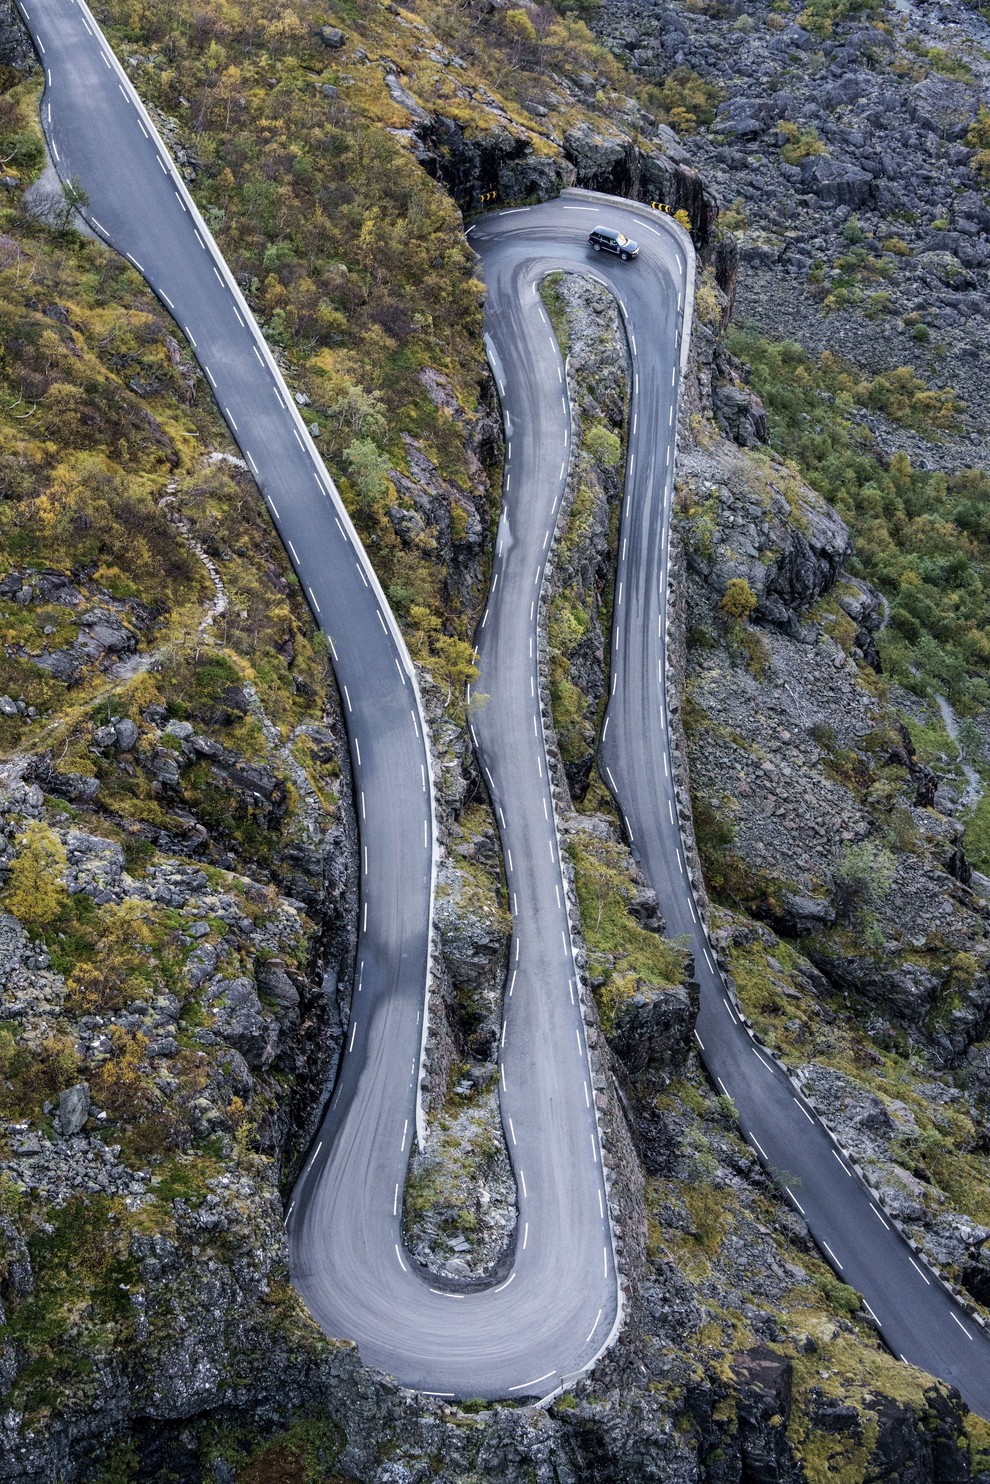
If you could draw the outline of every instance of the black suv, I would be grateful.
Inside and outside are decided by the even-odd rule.
[[[596,227],[589,235],[588,241],[596,252],[604,250],[618,255],[622,260],[626,261],[636,257],[639,251],[638,243],[616,230],[604,227]]]

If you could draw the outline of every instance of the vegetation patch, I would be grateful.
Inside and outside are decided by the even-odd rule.
[[[572,835],[567,847],[572,866],[589,960],[589,971],[602,1024],[606,1034],[611,1034],[623,1003],[644,986],[672,988],[683,983],[686,955],[684,946],[643,928],[629,910],[638,895],[630,879],[628,853],[617,843],[582,830]]]
[[[983,783],[983,793],[977,805],[967,819],[963,840],[963,846],[967,856],[977,870],[985,874],[990,874],[990,769],[984,767],[979,770]]]
[[[334,1464],[346,1441],[339,1427],[326,1418],[300,1419],[278,1435],[260,1445],[240,1466],[237,1474],[238,1484],[332,1484],[337,1477],[333,1471]]]
[[[990,699],[986,676],[990,662],[990,639],[986,624],[990,586],[990,475],[977,468],[951,474],[915,468],[905,453],[882,459],[863,420],[864,411],[877,411],[902,426],[925,432],[953,426],[959,414],[951,391],[930,389],[908,368],[898,368],[870,380],[826,351],[817,361],[794,342],[771,342],[748,330],[733,329],[728,334],[731,349],[748,363],[751,379],[770,414],[773,446],[794,462],[803,477],[839,510],[857,536],[850,569],[874,582],[891,604],[890,622],[877,638],[886,673],[908,689],[924,696],[942,692],[963,714],[971,714]]]

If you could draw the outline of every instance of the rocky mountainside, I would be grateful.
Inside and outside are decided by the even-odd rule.
[[[873,373],[907,363],[935,385],[952,387],[966,402],[965,429],[928,456],[955,465],[988,462],[990,427],[984,393],[989,363],[987,270],[990,259],[986,110],[990,88],[990,23],[978,7],[904,0],[856,5],[833,3],[693,3],[689,0],[604,0],[594,27],[638,77],[661,85],[668,77],[693,73],[708,86],[711,108],[705,127],[691,130],[684,142],[737,236],[741,264],[735,312],[775,337],[793,337],[812,350],[832,349]]]
[[[0,386],[0,1479],[6,1481],[317,1481],[749,1481],[895,1478],[913,1484],[990,1478],[990,1434],[951,1390],[885,1355],[857,1295],[835,1279],[693,1059],[693,972],[637,872],[592,764],[605,664],[622,440],[624,347],[613,306],[589,286],[560,286],[549,307],[569,347],[577,461],[549,604],[544,680],[553,701],[562,821],[584,933],[596,1075],[616,1176],[629,1323],[596,1374],[545,1412],[425,1403],[362,1368],[352,1347],[319,1334],[289,1286],[281,1211],[346,1033],[355,906],[354,823],[341,721],[324,649],[199,373],[137,278],[98,246],[36,219],[26,189],[41,167],[35,74],[11,0],[0,0]],[[930,1254],[981,1303],[989,1302],[987,886],[961,848],[958,792],[934,772],[925,705],[878,674],[888,607],[853,565],[857,532],[781,459],[766,452],[769,416],[724,346],[726,291],[767,330],[841,348],[871,371],[906,362],[970,402],[939,446],[917,433],[912,455],[955,469],[986,431],[976,385],[985,334],[979,104],[985,25],[978,12],[905,4],[892,16],[826,0],[728,9],[608,2],[594,22],[632,73],[598,49],[582,22],[534,7],[255,11],[250,4],[145,8],[105,0],[104,19],[237,270],[342,485],[424,673],[443,835],[430,1089],[434,1138],[406,1190],[406,1234],[423,1264],[455,1275],[493,1270],[508,1249],[515,1213],[492,1076],[508,927],[495,834],[466,736],[459,689],[488,562],[500,436],[481,356],[477,290],[456,210],[580,182],[684,210],[702,257],[694,356],[679,433],[683,704],[698,839],[719,932],[747,1010]],[[359,237],[371,212],[381,262],[370,274]],[[876,435],[904,446],[908,432],[877,417]]]
[[[16,217],[3,237],[4,418],[0,447],[4,502],[0,677],[0,1136],[1,1476],[11,1480],[77,1477],[114,1447],[166,1461],[170,1443],[156,1423],[260,1399],[269,1388],[274,1356],[306,1349],[306,1327],[287,1282],[281,1193],[320,1107],[344,1032],[354,929],[355,836],[342,727],[327,665],[290,572],[196,373],[149,294],[99,247],[60,240]],[[16,203],[21,181],[12,175],[4,190]]]
[[[853,544],[844,522],[788,465],[757,446],[766,421],[758,400],[742,386],[721,341],[723,301],[711,283],[701,292],[682,420],[677,524],[687,563],[680,664],[687,661],[681,710],[690,764],[696,829],[717,931],[744,1002],[765,1041],[789,1061],[811,1097],[862,1158],[885,1199],[930,1255],[979,1300],[984,1296],[986,1101],[982,1073],[988,985],[983,937],[989,891],[966,867],[952,796],[919,759],[874,667],[883,607],[874,590],[844,570]],[[612,1043],[643,1167],[649,1231],[638,1333],[665,1380],[670,1379],[671,1269],[688,1276],[698,1324],[686,1320],[678,1335],[681,1356],[695,1357],[710,1378],[726,1364],[733,1377],[754,1379],[758,1393],[737,1395],[742,1477],[821,1479],[848,1464],[859,1478],[882,1466],[937,1471],[924,1446],[899,1430],[906,1417],[897,1376],[869,1382],[878,1414],[827,1444],[829,1395],[851,1402],[849,1363],[871,1366],[868,1347],[810,1360],[803,1392],[782,1358],[801,1329],[792,1292],[763,1287],[760,1276],[804,1266],[808,1258],[765,1246],[769,1235],[751,1203],[763,1186],[745,1152],[728,1160],[709,1124],[691,1065],[638,1059],[651,1040],[642,1025],[628,1038],[617,1023]],[[575,279],[553,290],[565,315],[572,395],[587,430],[605,415],[624,351],[614,308],[598,288]],[[582,504],[562,539],[564,595],[594,625],[607,589],[607,523]],[[914,973],[899,957],[934,915],[923,956],[933,975],[931,1002],[890,1008],[883,976]],[[583,641],[574,648],[566,672],[589,718],[599,709],[601,663]],[[676,1242],[686,1204],[686,1229],[707,1255],[701,1267]],[[583,711],[565,687],[558,687],[555,716]],[[853,987],[858,955],[869,955],[874,977]],[[648,1301],[659,1278],[666,1297],[660,1310]],[[770,1228],[788,1231],[793,1215],[779,1212]],[[873,1460],[861,1444],[878,1425]],[[677,1044],[676,1015],[660,1040]],[[786,1419],[778,1433],[765,1425],[772,1412]],[[731,600],[741,589],[747,596],[741,613]],[[563,636],[581,625],[557,623]]]
[[[885,1193],[924,1247],[978,1297],[986,1295],[988,1105],[985,1064],[990,1011],[986,926],[990,909],[990,881],[971,870],[962,847],[957,795],[920,759],[902,715],[907,699],[879,676],[875,637],[884,620],[877,592],[843,569],[853,550],[849,531],[833,510],[774,455],[746,453],[724,438],[702,438],[683,452],[678,492],[688,567],[689,662],[682,710],[689,746],[695,822],[708,889],[721,908],[719,933],[760,1036],[791,1064],[830,1123],[844,1127],[875,1169]],[[715,345],[713,327],[700,324],[694,349],[702,367]]]

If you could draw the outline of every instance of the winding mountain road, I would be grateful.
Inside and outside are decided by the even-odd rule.
[[[629,202],[599,200],[576,219],[577,201],[562,201],[486,227],[487,241],[523,238],[530,262],[543,259],[546,225],[559,223],[553,261],[583,233],[573,225],[603,219],[641,241],[641,258],[633,265],[596,263],[618,300],[625,322],[632,367],[625,494],[620,525],[611,649],[612,675],[597,764],[623,815],[632,847],[660,902],[670,935],[686,938],[694,956],[701,997],[696,1039],[712,1082],[735,1103],[743,1133],[766,1168],[783,1179],[788,1197],[805,1219],[820,1249],[842,1279],[863,1294],[878,1329],[895,1355],[955,1385],[973,1410],[990,1419],[990,1336],[919,1261],[786,1073],[758,1044],[726,989],[698,910],[682,842],[666,718],[667,587],[669,562],[680,321],[671,286],[683,281],[671,226]]]
[[[498,1285],[465,1295],[415,1270],[401,1243],[401,1193],[414,1134],[421,1129],[420,1084],[435,853],[430,757],[413,668],[359,540],[253,317],[142,105],[83,0],[29,0],[21,9],[47,74],[41,119],[59,172],[86,188],[88,224],[140,271],[181,327],[207,378],[231,432],[253,473],[331,649],[348,729],[361,850],[358,958],[351,1019],[338,1082],[286,1215],[293,1277],[315,1317],[329,1333],[357,1339],[365,1362],[387,1370],[406,1386],[447,1395],[544,1396],[591,1363],[614,1334],[621,1305],[582,1011],[576,997],[567,914],[546,870],[527,869],[527,840],[520,834],[513,871],[519,910],[500,1070],[505,1128],[520,1191],[518,1237],[512,1269]],[[541,848],[557,848],[543,761],[544,793],[532,791],[542,822]],[[556,500],[563,491],[567,420],[558,400],[554,410],[560,444]],[[512,798],[511,754],[498,762],[501,797]],[[556,915],[555,947],[545,949],[542,912]],[[542,1054],[566,1032],[567,1057]],[[478,716],[483,730],[498,708],[495,698]],[[560,362],[551,336],[543,353]]]
[[[608,202],[608,221],[641,238],[643,253],[634,266],[592,259],[584,239],[605,208],[575,191],[554,203],[486,218],[471,232],[489,284],[489,350],[503,397],[508,438],[503,505],[490,600],[481,629],[474,733],[501,829],[513,912],[513,939],[500,1058],[503,1122],[518,1185],[519,1223],[511,1270],[490,1289],[452,1289],[415,1270],[401,1243],[401,1195],[413,1134],[422,1131],[420,1086],[436,850],[428,742],[412,664],[361,544],[250,311],[136,95],[83,0],[30,0],[19,6],[47,74],[41,118],[57,168],[86,187],[89,224],[141,272],[183,329],[251,470],[330,645],[348,729],[361,848],[358,962],[351,1020],[338,1083],[287,1214],[293,1277],[315,1317],[329,1333],[357,1339],[363,1359],[410,1387],[440,1395],[546,1397],[591,1365],[616,1333],[622,1312],[605,1176],[547,772],[537,670],[539,594],[567,472],[569,415],[563,366],[536,289],[552,268],[596,270],[623,305],[633,367],[628,464],[616,589],[612,687],[600,763],[673,933],[685,932],[694,946],[703,996],[698,1038],[711,1076],[737,1103],[743,1128],[764,1162],[800,1176],[800,1208],[837,1270],[868,1297],[892,1349],[957,1385],[972,1407],[990,1416],[990,1341],[917,1263],[782,1072],[763,1057],[726,996],[698,917],[682,852],[664,717],[667,558],[681,333],[692,295],[693,256],[677,229],[626,203]]]

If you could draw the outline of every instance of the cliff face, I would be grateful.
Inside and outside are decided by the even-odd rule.
[[[466,215],[480,209],[489,191],[504,201],[548,198],[570,184],[645,201],[661,201],[673,211],[685,210],[692,224],[700,253],[709,257],[717,210],[701,176],[690,164],[688,156],[671,129],[632,114],[626,122],[628,131],[594,127],[586,122],[565,132],[556,142],[559,149],[549,156],[535,153],[530,143],[498,125],[480,134],[443,115],[425,114],[414,126],[417,156],[424,168],[447,188]],[[634,142],[645,124],[649,145]]]

